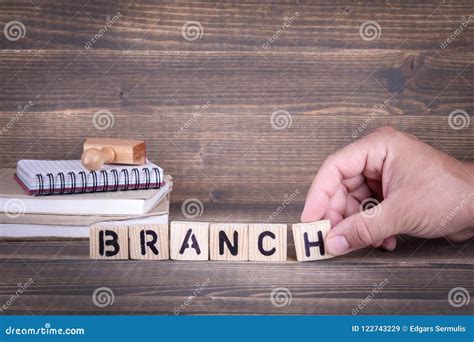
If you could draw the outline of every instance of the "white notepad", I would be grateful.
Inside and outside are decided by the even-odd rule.
[[[172,180],[170,176],[166,175],[164,181],[164,185],[157,189],[131,191],[109,192],[102,192],[78,194],[41,196],[31,196],[24,191],[12,178],[16,170],[10,169],[0,169],[0,208],[0,212],[10,213],[12,217],[20,216],[23,220],[23,214],[45,214],[68,215],[140,215],[148,213],[170,193],[172,189]]]
[[[158,188],[164,185],[164,174],[163,169],[147,160],[146,165],[123,165],[119,164],[105,165],[100,171],[89,171],[83,167],[80,160],[20,160],[17,165],[15,178],[28,193],[34,195],[47,195],[75,193],[96,192]]]

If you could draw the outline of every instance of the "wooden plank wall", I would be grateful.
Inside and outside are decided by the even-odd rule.
[[[368,125],[362,135],[379,126],[389,124],[408,132],[460,159],[473,160],[474,122],[462,130],[452,130],[448,123],[448,114],[457,108],[474,114],[474,22],[470,22],[446,48],[439,46],[474,14],[473,1],[372,1],[365,3],[354,1],[297,2],[227,1],[160,2],[156,1],[72,1],[0,1],[0,27],[14,20],[22,21],[26,31],[24,38],[14,41],[0,37],[0,128],[0,166],[14,167],[17,160],[23,158],[79,158],[83,138],[91,136],[139,138],[147,141],[149,156],[175,177],[174,203],[194,196],[205,202],[281,202],[286,194],[301,192],[296,201],[301,203],[313,176],[327,155],[353,140],[353,130]],[[112,112],[113,125],[104,130],[95,129],[93,122],[94,113],[101,110]],[[371,41],[360,38],[359,29],[366,21],[377,21],[380,37]],[[196,20],[202,27],[202,37],[190,42],[183,37],[183,24]],[[271,122],[272,112],[286,110],[292,125],[282,130],[273,129]],[[107,21],[115,21],[89,49],[84,46],[103,28]],[[30,103],[29,108],[11,125],[19,110]]]

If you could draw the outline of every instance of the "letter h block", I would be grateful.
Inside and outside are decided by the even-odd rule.
[[[294,240],[297,259],[299,261],[311,261],[332,258],[333,256],[327,253],[324,241],[331,228],[330,221],[328,220],[322,220],[309,223],[292,224],[292,228]]]

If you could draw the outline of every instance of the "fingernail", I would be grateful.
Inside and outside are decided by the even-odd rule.
[[[344,236],[336,236],[331,238],[326,241],[326,247],[329,253],[330,254],[334,255],[338,255],[342,254],[347,251],[350,247],[350,246],[348,242]]]

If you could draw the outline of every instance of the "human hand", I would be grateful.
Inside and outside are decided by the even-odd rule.
[[[381,247],[392,251],[396,246],[396,234],[405,234],[426,238],[444,237],[457,241],[466,240],[474,236],[474,165],[461,162],[435,149],[412,136],[389,127],[384,127],[346,146],[328,158],[320,168],[307,195],[305,206],[301,218],[302,222],[309,222],[322,219],[329,219],[333,227],[326,238],[326,248],[330,254],[339,255],[368,246]],[[361,209],[361,204],[374,197],[379,205],[367,210]]]

